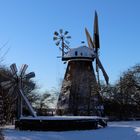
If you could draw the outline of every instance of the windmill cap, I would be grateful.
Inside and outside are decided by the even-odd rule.
[[[65,54],[62,60],[67,60],[76,59],[80,59],[78,60],[84,59],[93,60],[95,58],[95,54],[93,49],[86,46],[79,46],[81,47],[73,48]]]

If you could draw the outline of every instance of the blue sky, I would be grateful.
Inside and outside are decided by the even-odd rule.
[[[114,83],[119,77],[122,72],[128,68],[140,62],[139,51],[140,53],[140,35],[139,37],[140,29],[140,7],[140,0],[71,0],[0,0],[0,46],[1,46],[8,41],[8,43],[4,49],[0,53],[1,56],[7,48],[11,48],[5,58],[4,63],[8,66],[12,63],[17,63],[18,67],[25,63],[29,65],[28,71],[33,71],[37,74],[35,79],[42,90],[50,89],[53,87],[58,87],[59,79],[63,78],[66,66],[62,62],[62,61],[56,57],[61,54],[52,39],[53,37],[53,32],[61,28],[69,31],[72,37],[70,45],[71,47],[75,47],[79,46],[81,41],[86,41],[86,38],[84,30],[86,26],[92,35],[93,25],[94,13],[96,9],[98,13],[99,22],[100,42],[101,46],[100,51],[100,58],[110,78],[110,83]]]

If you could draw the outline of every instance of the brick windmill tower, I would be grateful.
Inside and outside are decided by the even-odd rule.
[[[100,104],[100,100],[99,83],[99,70],[100,68],[102,72],[107,84],[109,79],[99,59],[98,55],[98,51],[100,47],[99,42],[98,20],[98,17],[96,12],[95,11],[94,27],[94,31],[93,40],[91,37],[87,29],[85,27],[85,31],[87,39],[88,47],[84,45],[76,48],[70,48],[67,39],[71,38],[72,37],[68,36],[68,31],[63,32],[62,28],[59,32],[54,32],[54,42],[55,40],[58,47],[61,43],[61,47],[58,48],[61,49],[62,53],[62,61],[68,62],[62,85],[60,94],[58,100],[56,113],[59,115],[76,115],[74,116],[81,115],[98,115],[97,112],[97,108]],[[96,74],[93,66],[94,61],[96,65]]]

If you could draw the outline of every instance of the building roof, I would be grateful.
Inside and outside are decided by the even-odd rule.
[[[62,59],[63,60],[80,59],[78,60],[85,59],[93,60],[95,56],[94,50],[88,47],[84,46],[79,46],[81,47],[73,48],[65,54],[64,55]]]

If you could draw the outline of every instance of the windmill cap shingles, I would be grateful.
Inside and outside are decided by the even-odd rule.
[[[81,60],[82,59],[93,60],[95,57],[94,49],[84,46],[79,46],[81,47],[73,48],[69,51],[66,53],[62,59],[63,60],[69,60],[74,59]]]

